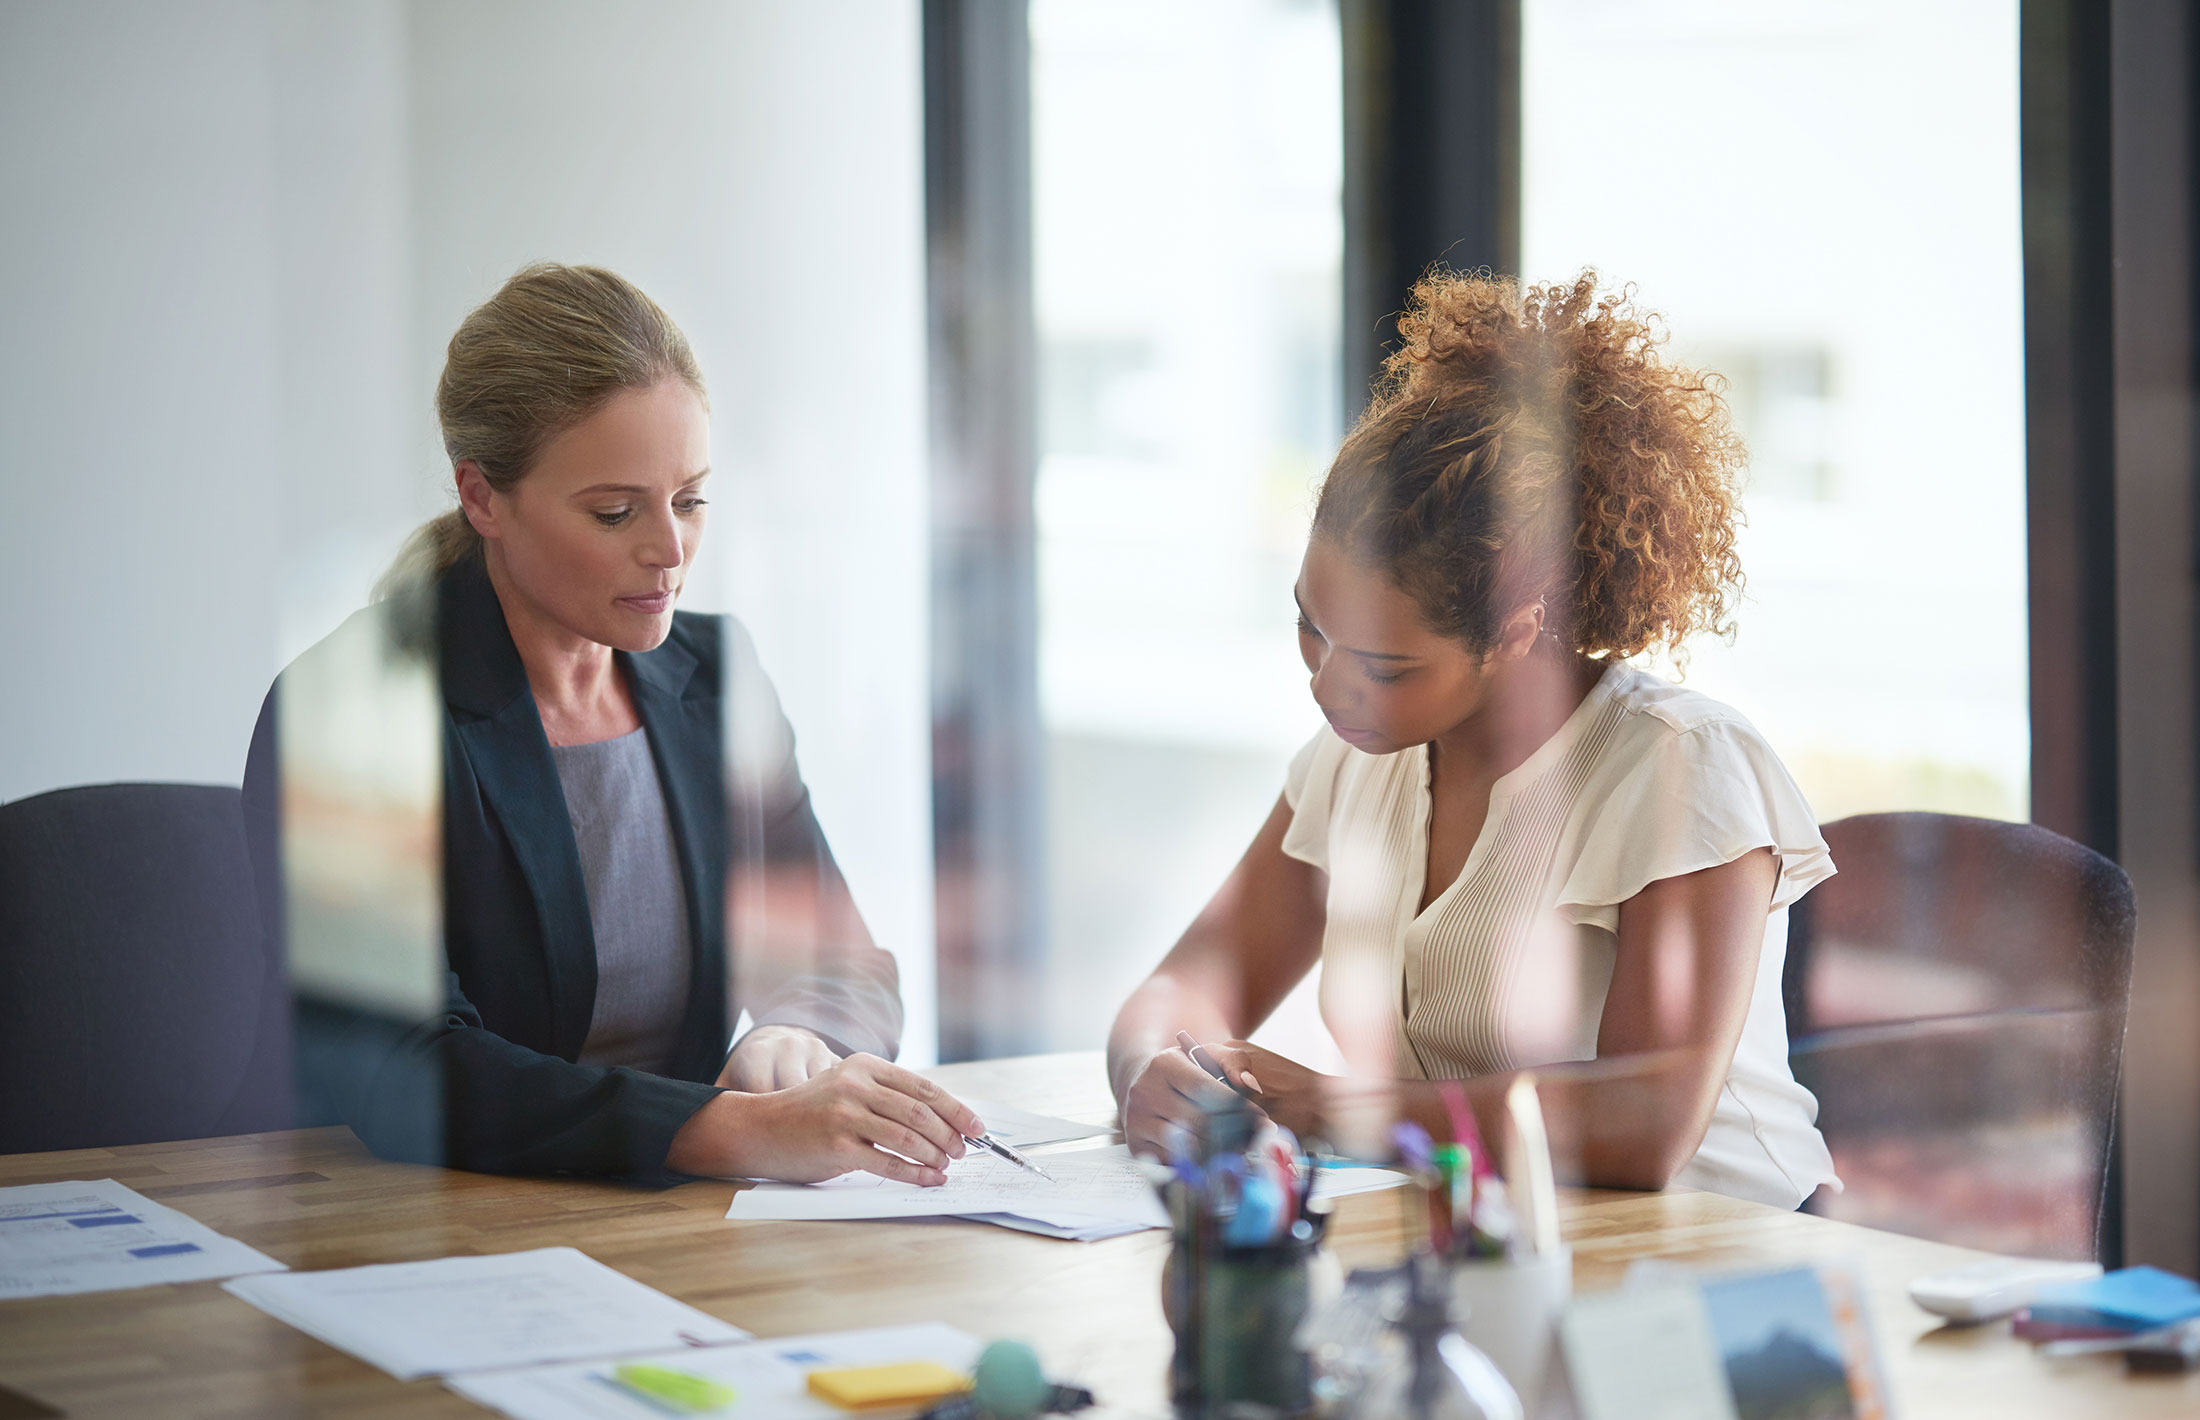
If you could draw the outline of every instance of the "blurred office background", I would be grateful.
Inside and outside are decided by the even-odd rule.
[[[820,815],[876,936],[902,963],[912,1060],[1099,1045],[1114,1009],[1221,880],[1276,797],[1288,755],[1317,727],[1290,632],[1291,588],[1315,485],[1358,406],[1410,277],[1436,259],[1559,280],[1591,264],[1670,318],[1674,357],[1720,371],[1753,456],[1738,637],[1696,644],[1687,679],[1758,722],[1824,819],[1914,809],[2041,823],[2123,860],[2141,880],[2141,970],[2157,1013],[2192,1000],[2189,627],[2173,434],[2185,391],[2143,326],[2185,295],[2109,289],[2110,208],[2125,201],[2129,269],[2174,272],[2184,229],[2109,182],[2113,134],[2129,174],[2186,169],[2170,107],[2138,0],[2119,31],[2081,0],[1507,0],[665,0],[644,6],[533,0],[7,0],[0,4],[0,376],[1,800],[110,779],[237,782],[254,711],[277,670],[354,610],[406,531],[449,500],[430,401],[443,343],[464,313],[525,260],[596,261],[636,279],[686,327],[713,391],[714,521],[686,604],[745,617],[789,708]],[[2134,1012],[2133,1090],[2150,1166],[2130,1173],[2154,1256],[2200,1255],[2199,1071],[2162,1017]],[[1303,990],[1267,1038],[1319,1064],[1334,1057]],[[1962,989],[1930,974],[1866,992]],[[2176,646],[2150,675],[2131,651]]]

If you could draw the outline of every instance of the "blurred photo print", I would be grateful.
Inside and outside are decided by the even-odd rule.
[[[1701,1289],[1739,1420],[1884,1420],[1886,1413],[1868,1326],[1863,1321],[1852,1279],[1838,1270],[1806,1267],[1705,1281]]]

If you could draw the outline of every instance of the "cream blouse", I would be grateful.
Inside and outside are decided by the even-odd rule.
[[[1613,971],[1620,906],[1652,882],[1727,863],[1760,846],[1773,848],[1779,865],[1747,1020],[1704,1141],[1675,1182],[1792,1209],[1836,1174],[1815,1123],[1817,1102],[1789,1073],[1781,986],[1789,905],[1836,870],[1803,795],[1760,734],[1732,709],[1624,664],[1613,664],[1549,741],[1492,786],[1487,818],[1456,880],[1420,912],[1429,838],[1428,747],[1377,756],[1358,752],[1325,728],[1293,758],[1284,793],[1293,814],[1282,851],[1328,874],[1321,999],[1323,1017],[1340,1040],[1366,1034],[1368,985],[1384,987],[1397,1071],[1406,1078],[1459,1078],[1596,1056],[1599,1022]]]

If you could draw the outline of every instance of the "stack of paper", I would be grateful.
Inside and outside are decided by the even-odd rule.
[[[281,1271],[285,1265],[111,1179],[18,1186],[0,1189],[0,1299],[72,1294]]]
[[[453,1392],[518,1420],[662,1420],[668,1411],[618,1381],[619,1366],[637,1364],[660,1367],[733,1388],[731,1404],[708,1412],[721,1420],[843,1420],[848,1413],[807,1392],[807,1377],[811,1371],[928,1360],[965,1374],[973,1368],[982,1347],[976,1336],[936,1323],[764,1340],[706,1350],[622,1357],[616,1362],[547,1366],[512,1372],[458,1377],[445,1382]]]
[[[237,1279],[224,1289],[291,1325],[402,1379],[687,1347],[709,1347],[746,1339],[750,1334],[668,1297],[570,1248],[560,1248]]]
[[[726,1215],[731,1220],[841,1220],[956,1216],[1071,1240],[1094,1240],[1169,1224],[1151,1181],[1121,1145],[1034,1156],[1045,1178],[975,1149],[949,1167],[947,1183],[932,1189],[856,1173],[815,1185],[759,1184],[736,1193]],[[1318,1200],[1394,1186],[1403,1176],[1383,1169],[1322,1170],[1314,1194]]]

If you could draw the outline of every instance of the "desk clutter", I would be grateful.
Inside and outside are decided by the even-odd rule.
[[[1056,1144],[1037,1175],[978,1150],[976,1163],[1090,1200],[1089,1170],[1158,1214],[1170,1245],[1089,1254],[1087,1277],[1133,1268],[1132,1313],[1167,1322],[1175,1346],[1133,1366],[1050,1377],[1030,1347],[934,1321],[760,1339],[567,1245],[312,1272],[286,1264],[111,1179],[0,1188],[0,1333],[48,1303],[10,1300],[186,1281],[207,1335],[251,1321],[238,1300],[397,1377],[429,1382],[512,1420],[659,1420],[666,1415],[745,1420],[1013,1420],[1099,1408],[1077,1379],[1123,1395],[1166,1382],[1179,1417],[1386,1420],[1393,1416],[1686,1420],[1881,1420],[1896,1413],[1865,1305],[1861,1268],[1835,1259],[1747,1272],[1720,1271],[1725,1248],[1694,1249],[1695,1270],[1647,1255],[1612,1289],[1575,1298],[1532,1087],[1504,1099],[1489,1148],[1455,1092],[1446,1144],[1409,1125],[1393,1131],[1384,1158],[1339,1160],[1241,1107],[1218,1114],[1165,1165]],[[2103,1351],[2136,1370],[2189,1368],[2200,1351],[2200,1286],[2165,1272],[2008,1258],[1915,1279],[1914,1298],[1995,1344],[2055,1397],[2072,1374],[2115,1378],[2097,1413],[2172,1414],[2173,1393],[2101,1369]],[[1342,1275],[1330,1198],[1378,1185],[1396,1191],[1349,1214],[1355,1247],[1374,1229],[1406,1259]],[[928,1293],[909,1293],[903,1308],[865,1319],[944,1317]],[[1887,1357],[1916,1375],[1917,1358],[1968,1354],[1927,1342]],[[810,1307],[800,1326],[834,1326],[834,1307]],[[1074,1342],[1056,1357],[1084,1371],[1096,1363]],[[281,1209],[244,1212],[230,1203],[220,1217],[286,1218]],[[716,1228],[716,1199],[704,1194],[695,1221]],[[1068,1253],[1029,1245],[1035,1270]],[[1017,1313],[991,1309],[993,1327],[1017,1328]],[[2032,1338],[2037,1361],[2005,1338]],[[859,1193],[861,1183],[805,1193]]]
[[[1556,1194],[1534,1086],[1521,1080],[1506,1099],[1511,1177],[1501,1176],[1460,1091],[1446,1093],[1454,1142],[1436,1146],[1421,1126],[1402,1121],[1393,1134],[1397,1170],[1415,1187],[1404,1194],[1408,1223],[1426,1222],[1421,1243],[1402,1266],[1357,1271],[1339,1284],[1323,1248],[1328,1216],[1318,1179],[1334,1170],[1240,1098],[1211,1108],[1157,1180],[1172,1221],[1172,1248],[1163,1276],[1164,1312],[1175,1336],[1170,1395],[1180,1412],[1219,1413],[1251,1405],[1279,1415],[1321,1414],[1343,1420],[1420,1416],[1450,1420],[1520,1420],[1528,1411],[1520,1395],[1543,1396],[1558,1307],[1570,1290],[1570,1264],[1558,1243]],[[1469,1315],[1483,1323],[1479,1339],[1461,1328]]]
[[[2006,1319],[2014,1336],[2034,1343],[2040,1356],[2048,1359],[2102,1353],[2121,1353],[2133,1372],[2182,1371],[2200,1366],[2200,1286],[2190,1279],[2149,1266],[2128,1267],[2104,1274],[2097,1264],[2006,1258],[1914,1281],[1909,1292],[1918,1305],[1957,1324],[1987,1325]]]

